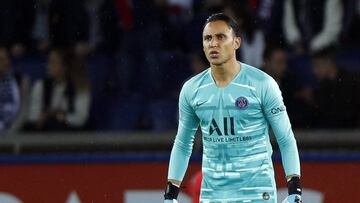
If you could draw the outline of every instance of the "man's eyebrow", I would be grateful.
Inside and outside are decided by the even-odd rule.
[[[225,33],[221,32],[220,33],[216,33],[215,36],[226,35]]]
[[[214,36],[225,35],[227,34],[223,32],[221,32],[213,34]],[[204,35],[204,37],[208,37],[213,36],[211,34],[208,34]]]

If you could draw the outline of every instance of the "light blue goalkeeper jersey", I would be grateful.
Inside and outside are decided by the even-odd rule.
[[[217,87],[212,77],[210,68],[195,76],[185,83],[181,91],[179,101],[179,125],[177,134],[171,154],[169,167],[168,178],[182,181],[187,168],[192,149],[195,132],[199,125],[202,131],[203,151],[203,159],[202,166],[203,178],[201,190],[200,203],[228,203],[259,202],[272,203],[276,202],[276,187],[274,177],[274,172],[271,158],[272,152],[269,136],[269,127],[271,126],[281,151],[282,161],[286,175],[296,174],[300,175],[300,163],[296,143],[278,85],[270,76],[258,69],[241,62],[241,70],[231,83],[224,87]]]

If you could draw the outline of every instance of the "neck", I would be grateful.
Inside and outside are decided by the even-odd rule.
[[[236,58],[233,58],[233,59],[226,62],[220,65],[216,65],[212,64],[211,67],[211,72],[215,82],[217,86],[222,87],[227,86],[234,78],[240,71],[241,68],[239,63],[236,60]]]

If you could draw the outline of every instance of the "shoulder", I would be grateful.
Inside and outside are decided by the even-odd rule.
[[[277,95],[282,94],[278,91],[280,91],[279,87],[276,81],[269,75],[263,71],[259,69],[252,66],[245,64],[241,64],[244,68],[244,73],[245,83],[249,84],[249,86],[253,87],[256,91],[257,96],[264,99],[271,95]]]
[[[184,91],[194,90],[201,86],[204,82],[210,79],[210,75],[209,73],[210,69],[209,68],[192,77],[184,83],[182,90]]]
[[[244,74],[252,81],[256,82],[259,84],[266,84],[270,82],[271,83],[276,81],[269,75],[260,69],[244,63],[241,63],[242,66],[244,70]]]

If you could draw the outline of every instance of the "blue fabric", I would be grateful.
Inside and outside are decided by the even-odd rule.
[[[17,113],[19,109],[19,91],[16,80],[14,76],[10,74],[6,74],[1,80],[0,78],[0,133],[3,129],[4,130],[10,126],[12,121],[14,120]]]

